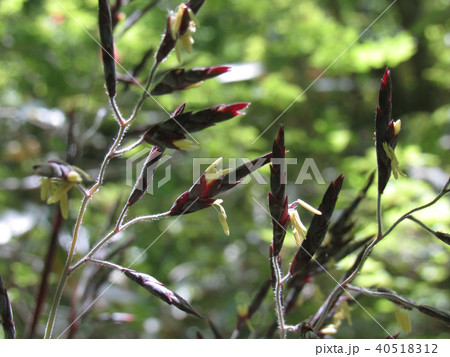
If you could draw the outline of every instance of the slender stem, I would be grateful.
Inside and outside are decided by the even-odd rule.
[[[51,338],[55,321],[56,315],[62,295],[65,284],[70,273],[69,269],[72,261],[75,250],[76,245],[78,238],[79,232],[87,205],[89,201],[89,197],[84,195],[82,202],[80,210],[75,226],[71,245],[69,251],[67,259],[59,282],[56,291],[48,319],[44,338],[48,339]]]
[[[118,150],[116,150],[113,154],[114,157],[122,155],[127,152],[130,151],[140,145],[143,141],[143,137],[142,137],[136,141],[132,144],[122,149]]]
[[[423,228],[430,233],[434,235],[437,233],[430,228],[424,224],[424,223],[417,219],[413,216],[408,216],[407,218],[421,226]]]
[[[137,217],[127,222],[109,233],[92,248],[86,256],[82,258],[69,269],[70,273],[85,263],[90,260],[93,255],[116,234],[123,231],[132,225],[136,223],[141,221],[158,220],[169,216],[171,212],[166,212],[164,213]]]
[[[127,222],[123,225],[120,227],[120,231],[122,231],[134,224],[141,221],[152,221],[157,220],[171,216],[169,211],[163,213],[151,215],[141,216],[135,218]]]
[[[155,63],[151,71],[145,87],[142,96],[140,100],[137,104],[134,110],[129,119],[125,121],[125,125],[129,125],[130,124],[134,121],[136,117],[143,105],[147,97],[151,96],[148,92],[150,86],[152,82],[157,69],[159,65],[159,62],[155,62]]]
[[[114,231],[118,231],[120,228],[122,224],[124,218],[129,208],[128,204],[125,204],[125,205],[122,210],[118,218],[115,226]]]
[[[107,266],[116,269],[121,270],[124,269],[120,266],[115,264],[108,261],[99,260],[97,259],[89,258],[88,261],[105,266]]]
[[[378,193],[377,198],[377,240],[382,238],[382,222],[381,203],[381,195],[382,194]]]
[[[119,124],[119,126],[124,126],[124,121],[123,117],[120,112],[116,102],[115,99],[116,98],[110,98],[110,103],[112,108],[115,115],[115,117]]]
[[[286,334],[284,316],[284,310],[282,300],[282,295],[281,291],[282,289],[281,278],[281,273],[280,268],[278,264],[278,256],[272,256],[272,262],[274,270],[274,273],[276,280],[274,283],[275,284],[274,293],[275,302],[277,318],[279,324],[280,332],[280,339],[286,339]]]
[[[391,233],[394,228],[405,219],[407,218],[413,213],[426,208],[434,204],[444,196],[448,193],[450,192],[449,188],[447,190],[448,182],[440,193],[439,195],[435,197],[435,199],[424,205],[415,208],[406,213],[402,216],[384,233],[380,239],[380,240],[387,236],[387,235]]]
[[[412,308],[418,308],[414,301],[403,297],[399,295],[394,291],[385,291],[380,289],[380,291],[373,291],[362,287],[347,285],[346,289],[360,293],[366,295],[379,298],[383,298],[407,308],[414,309]]]
[[[292,278],[292,276],[289,271],[286,276],[283,277],[280,281],[280,285],[283,285],[284,284]]]
[[[88,196],[92,196],[100,187],[102,185],[106,168],[110,160],[113,156],[113,154],[115,150],[119,145],[122,140],[128,126],[126,125],[122,125],[124,126],[120,126],[118,133],[114,142],[105,156],[100,168],[96,183],[88,190]]]

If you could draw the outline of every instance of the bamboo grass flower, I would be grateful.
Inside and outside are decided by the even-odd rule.
[[[404,177],[407,177],[407,175],[401,171],[399,167],[399,163],[395,153],[394,149],[389,146],[387,142],[383,143],[383,148],[385,151],[387,156],[391,161],[391,165],[392,173],[395,179],[398,179],[398,175],[400,175]]]
[[[222,169],[217,170],[217,166],[221,164],[222,162],[222,157],[220,157],[209,166],[205,171],[205,175],[206,181],[207,183],[211,183],[216,180],[232,171],[232,169],[231,168],[225,169],[226,170]]]
[[[171,51],[172,51],[175,47],[178,61],[181,62],[181,48],[183,47],[187,52],[191,52],[194,41],[192,37],[198,27],[198,23],[195,17],[196,13],[202,5],[204,1],[190,2],[180,4],[176,11],[171,11],[167,19],[166,30],[156,55],[156,61],[160,63],[164,61]]]
[[[392,121],[392,95],[391,72],[387,67],[381,80],[378,104],[376,108],[375,128],[375,132],[378,173],[378,193],[382,194],[386,186],[392,172],[395,179],[397,179],[398,175],[407,176],[398,169],[398,161],[394,152],[401,129],[401,120]]]
[[[227,223],[227,216],[225,210],[221,204],[223,201],[222,199],[218,199],[212,203],[219,208],[220,212],[218,213],[218,217],[223,229],[225,234],[228,236],[230,235],[230,231],[229,227]]]
[[[192,10],[190,9],[189,4],[182,3],[178,8],[177,12],[172,12],[169,16],[171,34],[172,38],[175,42],[175,48],[178,61],[181,62],[181,51],[182,45],[186,51],[190,53],[192,50],[192,46],[194,43],[192,36],[195,32],[198,26],[198,22],[196,21],[195,16]]]
[[[312,219],[307,232],[306,237],[291,263],[289,271],[292,276],[300,273],[307,265],[321,245],[328,230],[329,222],[337,201],[339,193],[342,187],[344,177],[341,174],[335,181],[331,182],[322,199],[322,201],[317,212],[313,207],[312,211],[315,214]],[[312,207],[302,201],[296,201],[288,208],[295,209],[300,204],[308,209],[312,208]]]
[[[243,181],[245,177],[271,161],[272,153],[269,153],[242,165],[235,169],[216,169],[222,163],[222,157],[215,160],[204,172],[191,188],[183,193],[176,199],[169,212],[171,216],[181,215],[191,213],[213,206],[219,207],[219,220],[226,235],[230,235],[230,230],[226,220],[227,216],[225,210],[222,205],[223,199],[217,199],[216,196],[231,189]]]
[[[395,312],[397,323],[402,330],[407,334],[408,334],[412,331],[410,318],[409,313],[409,311],[398,307],[397,306]]]
[[[88,180],[90,179],[89,175],[82,170],[74,166],[55,160],[51,160],[43,165],[35,165],[33,168],[38,175],[43,176],[41,179],[41,199],[46,200],[49,205],[59,202],[62,215],[64,219],[68,219],[68,192],[76,185],[80,184],[83,180],[83,179]]]
[[[294,235],[294,239],[299,246],[301,246],[306,237],[307,228],[305,226],[302,222],[296,208],[300,205],[305,208],[309,211],[317,215],[321,215],[322,213],[304,201],[299,199],[289,206],[288,212],[292,229]]]

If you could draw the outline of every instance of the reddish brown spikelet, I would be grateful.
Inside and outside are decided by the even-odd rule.
[[[181,90],[187,89],[203,81],[217,76],[229,71],[231,67],[227,66],[216,66],[212,67],[195,68],[190,70],[180,69],[175,69],[168,72],[154,88],[151,92],[152,95],[160,95],[169,94]]]
[[[162,38],[162,41],[155,56],[156,62],[160,63],[163,62],[170,53],[174,48],[176,43],[176,39],[174,39],[174,37],[171,32],[170,19],[170,17],[167,18],[166,26],[166,30]]]
[[[153,145],[156,145],[162,148],[167,147],[167,148],[180,149],[173,143],[186,138],[186,134],[199,131],[215,125],[215,124],[232,118],[243,113],[239,111],[245,108],[251,103],[245,102],[227,105],[220,105],[212,107],[196,112],[184,112],[184,105],[178,108],[171,117],[171,118],[164,122],[156,125],[149,129],[143,136],[144,141]]]

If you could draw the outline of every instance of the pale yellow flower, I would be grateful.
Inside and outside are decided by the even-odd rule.
[[[408,176],[400,170],[399,165],[398,159],[396,157],[394,149],[391,147],[385,142],[383,142],[383,148],[387,156],[391,161],[391,167],[394,178],[397,179],[399,174],[400,175],[404,177]]]
[[[184,150],[196,150],[200,147],[198,145],[194,143],[190,140],[186,139],[181,139],[173,142],[173,145],[179,149]]]
[[[398,120],[394,122],[394,135],[397,136],[398,136],[401,130],[401,121],[399,118]]]
[[[216,180],[222,176],[232,171],[232,169],[231,168],[225,169],[221,169],[217,170],[216,168],[222,163],[222,157],[220,157],[209,166],[205,171],[205,178],[207,183],[209,183]]]
[[[294,238],[294,239],[299,247],[306,238],[307,229],[301,220],[296,208],[291,208],[287,210],[289,215]],[[321,215],[322,213],[304,201],[298,198],[297,203],[311,212],[317,215]]]
[[[193,11],[184,3],[179,6],[177,12],[170,12],[170,26],[172,38],[176,41],[175,48],[178,61],[181,62],[181,48],[182,45],[187,52],[191,52],[194,41],[192,36],[195,32],[198,25]],[[180,35],[180,29],[182,21],[185,11],[187,11],[190,19],[189,24],[187,29],[184,33]]]
[[[68,192],[75,184],[75,182],[64,181],[57,179],[45,178],[41,178],[41,199],[46,200],[48,205],[59,202],[62,215],[64,219],[68,219]]]
[[[230,233],[229,227],[227,223],[227,216],[225,210],[221,204],[223,201],[222,199],[218,199],[212,204],[214,205],[218,207],[219,207],[219,212],[218,217],[223,229],[225,234],[229,237]]]
[[[397,322],[400,328],[407,334],[409,334],[412,330],[410,318],[408,310],[403,309],[396,307],[396,309],[395,313]]]

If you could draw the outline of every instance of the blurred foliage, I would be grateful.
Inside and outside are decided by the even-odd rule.
[[[212,105],[242,101],[253,102],[246,115],[194,135],[202,147],[196,152],[170,152],[171,180],[145,197],[130,210],[129,216],[167,211],[178,195],[190,187],[195,173],[191,158],[206,158],[203,169],[216,158],[223,155],[225,168],[230,158],[254,158],[269,151],[279,124],[285,124],[288,157],[297,159],[297,165],[288,165],[288,193],[291,202],[299,197],[317,206],[326,187],[311,180],[295,184],[304,159],[312,157],[327,183],[343,172],[346,178],[336,210],[341,209],[352,200],[376,165],[373,135],[373,125],[379,82],[386,64],[393,69],[393,118],[402,118],[402,132],[396,152],[407,177],[389,183],[383,198],[383,226],[388,227],[403,213],[434,198],[448,178],[450,141],[449,69],[450,61],[450,8],[446,0],[398,1],[383,14],[392,1],[342,0],[211,1],[207,0],[197,16],[199,21],[193,54],[181,54],[186,68],[236,63],[234,74],[205,82],[201,87],[157,98],[158,104],[149,97],[128,139],[133,140],[150,124],[167,117],[161,106],[170,112],[185,101],[189,111]],[[68,129],[72,126],[79,152],[74,163],[94,176],[116,130],[105,95],[97,29],[97,1],[8,0],[0,3],[0,189],[0,270],[11,295],[18,338],[23,337],[34,306],[56,206],[47,206],[39,200],[39,179],[32,175],[32,166],[51,158],[66,159]],[[175,219],[137,225],[122,235],[120,240],[135,239],[131,247],[116,262],[154,276],[189,301],[195,309],[212,320],[227,337],[235,327],[237,307],[250,301],[269,274],[268,243],[271,238],[271,221],[260,204],[267,210],[268,186],[252,181],[223,196],[232,236],[225,237],[213,208]],[[418,302],[449,310],[449,248],[410,221],[403,223],[376,248],[355,284],[367,287],[384,286]],[[112,273],[99,291],[113,283],[84,319],[75,337],[193,338],[198,330],[207,337],[213,336],[206,323],[172,308]],[[133,182],[127,182],[124,159],[112,159],[103,187],[91,203],[77,249],[81,256],[111,224],[107,217],[112,214],[117,198],[123,204]],[[116,39],[118,73],[132,72],[146,51],[159,45],[167,11],[179,5],[175,0],[161,1],[133,27]],[[352,304],[352,326],[344,321],[336,338],[387,337],[372,316],[391,334],[398,332],[394,304],[365,296],[359,301],[366,311]],[[323,275],[303,290],[297,309],[287,317],[287,322],[296,324],[313,315],[335,284],[329,275]],[[50,277],[51,291],[60,274],[81,196],[72,192],[69,219],[63,223],[58,250]],[[361,238],[376,232],[375,208],[376,192],[374,185],[354,218],[356,237]],[[450,338],[449,328],[431,318],[412,311],[412,338]],[[449,203],[447,199],[416,215],[434,230],[449,231]],[[70,300],[80,277],[77,273],[68,281],[55,332],[62,332],[67,325]],[[270,293],[250,324],[261,335],[274,320]],[[118,85],[118,103],[124,115],[128,116],[142,91],[136,86],[125,92],[123,84]],[[337,281],[354,260],[352,255],[329,270]],[[122,7],[124,19],[150,2],[135,0]],[[296,249],[288,236],[282,254],[286,269]],[[174,54],[161,67],[163,71],[179,65]],[[37,336],[42,335],[48,311],[46,304]],[[132,322],[120,322],[118,312],[130,314]],[[143,82],[152,63],[148,63],[138,79]],[[127,155],[141,158],[140,147]],[[160,167],[155,182],[164,177],[164,167]],[[122,33],[125,19],[116,28],[116,34]],[[260,171],[268,183],[268,168]],[[240,74],[240,64],[251,65]],[[303,218],[305,223],[311,219],[307,212]]]

